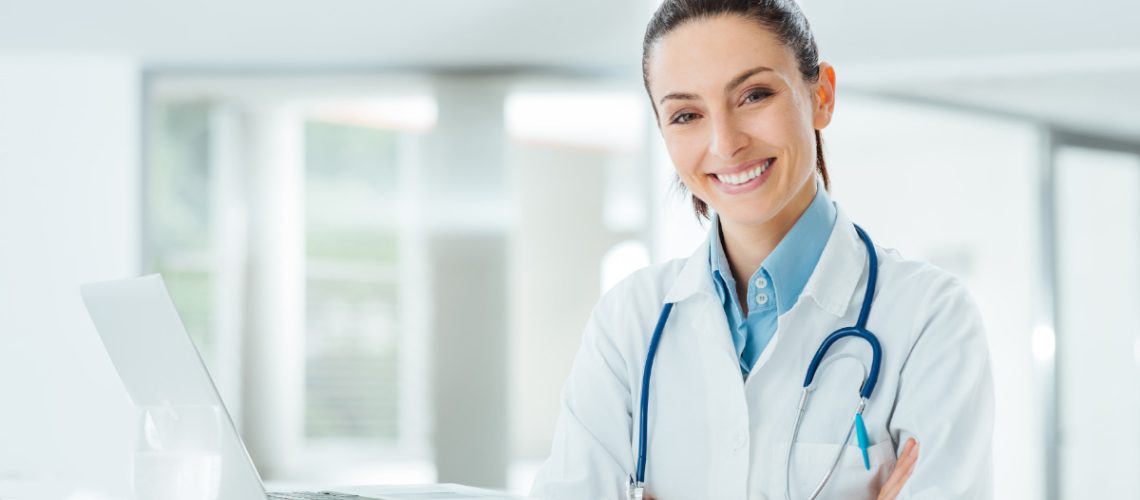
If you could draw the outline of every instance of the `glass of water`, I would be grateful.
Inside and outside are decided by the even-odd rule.
[[[133,485],[136,500],[217,500],[220,483],[222,462],[220,434],[223,416],[221,408],[215,405],[143,405],[137,409],[137,433],[133,469]]]

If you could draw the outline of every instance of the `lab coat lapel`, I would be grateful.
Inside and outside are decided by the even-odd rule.
[[[667,291],[664,302],[676,304],[673,314],[677,316],[678,322],[686,325],[688,331],[696,333],[704,352],[715,358],[709,360],[717,362],[712,366],[718,366],[723,362],[731,367],[736,379],[740,379],[735,347],[732,342],[725,313],[714,288],[709,261],[709,242],[707,238],[687,259],[676,279]]]
[[[777,331],[753,367],[752,373],[759,371],[771,358],[780,347],[782,338],[800,331],[812,337],[829,333],[825,326],[844,316],[855,297],[853,296],[866,266],[866,251],[851,221],[843,209],[836,203],[836,221],[818,262],[795,305],[779,318]],[[813,304],[836,319],[804,316],[814,312]],[[806,328],[823,329],[818,333],[805,332]],[[790,330],[788,325],[797,325],[796,330]]]
[[[858,235],[851,220],[841,206],[836,202],[836,221],[831,234],[818,263],[801,293],[798,306],[803,305],[804,299],[809,298],[825,311],[840,318],[846,315],[848,308],[854,299],[856,288],[866,270],[868,257],[865,247]]]

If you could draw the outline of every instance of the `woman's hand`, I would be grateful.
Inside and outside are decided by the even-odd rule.
[[[913,438],[909,438],[904,448],[903,452],[896,463],[893,471],[884,484],[877,499],[879,500],[894,500],[909,477],[918,458],[918,444]]]

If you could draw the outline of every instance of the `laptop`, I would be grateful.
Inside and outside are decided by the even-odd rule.
[[[220,444],[221,464],[217,500],[304,500],[311,499],[334,500],[346,499],[359,500],[426,500],[447,499],[516,500],[520,498],[498,492],[451,484],[403,486],[369,486],[338,488],[326,491],[267,493],[259,475],[237,431],[195,346],[186,332],[162,279],[158,274],[137,278],[87,284],[81,287],[82,297],[105,348],[124,386],[136,406],[164,405],[196,407],[213,406],[222,409]]]

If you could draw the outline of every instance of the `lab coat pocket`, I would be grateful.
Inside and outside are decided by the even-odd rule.
[[[865,467],[859,446],[824,443],[796,443],[791,457],[792,467],[789,481],[792,483],[791,499],[807,498],[825,476],[835,461],[836,455],[842,446],[843,451],[834,471],[821,492],[819,499],[875,499],[879,491],[891,472],[896,459],[894,444],[888,439],[872,445],[868,449],[870,471]]]

